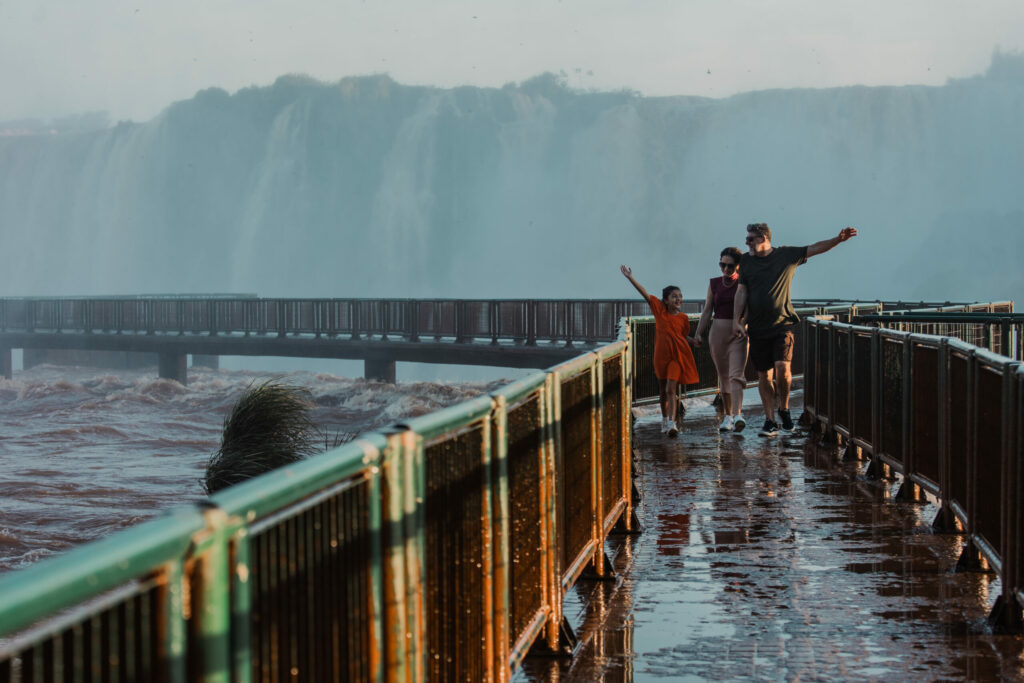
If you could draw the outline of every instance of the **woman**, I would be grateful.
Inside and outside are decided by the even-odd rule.
[[[739,277],[740,250],[734,247],[727,247],[721,251],[719,265],[723,275],[710,280],[705,302],[696,333],[698,339],[704,336],[710,323],[709,347],[718,375],[721,395],[726,415],[720,426],[720,431],[742,431],[746,424],[741,412],[744,388],[746,384],[745,373],[748,351],[747,337],[733,339],[733,305]]]

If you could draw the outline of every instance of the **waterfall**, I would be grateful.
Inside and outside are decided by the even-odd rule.
[[[151,292],[254,292],[266,296],[626,297],[632,293],[617,274],[618,263],[629,262],[649,287],[678,282],[687,297],[702,297],[723,245],[741,245],[746,223],[764,220],[772,226],[776,244],[808,244],[854,224],[862,236],[803,267],[794,282],[795,296],[987,298],[1024,297],[1024,275],[1017,266],[1024,233],[1024,56],[997,54],[987,73],[941,86],[857,87],[756,91],[721,99],[575,91],[550,74],[500,88],[403,86],[385,76],[351,77],[329,84],[294,76],[232,94],[213,88],[170,106],[153,120],[86,132],[0,136],[0,291],[4,295],[107,294]]]

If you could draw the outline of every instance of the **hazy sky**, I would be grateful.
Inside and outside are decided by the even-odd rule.
[[[1024,52],[1024,0],[636,0],[617,2],[601,0],[406,1],[292,0],[0,0],[0,121],[104,110],[115,119],[149,119],[165,106],[212,85],[232,91],[252,84],[267,85],[284,73],[304,73],[329,82],[345,76],[387,72],[399,82],[448,86],[463,84],[497,86],[548,71],[564,71],[573,86],[602,89],[629,88],[650,95],[689,94],[719,97],[747,90],[780,87],[820,87],[854,84],[934,84],[984,71],[995,48]]]

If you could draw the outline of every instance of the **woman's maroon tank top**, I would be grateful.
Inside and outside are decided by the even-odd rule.
[[[724,284],[724,277],[719,277],[711,278],[710,285],[712,291],[713,303],[713,317],[716,319],[732,319],[734,311],[734,301],[738,283],[727,287]]]

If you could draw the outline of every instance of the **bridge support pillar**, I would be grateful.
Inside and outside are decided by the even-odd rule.
[[[183,385],[187,385],[187,355],[175,353],[160,353],[158,361],[159,373],[160,378],[172,379],[177,381]]]
[[[364,378],[392,384],[396,383],[396,363],[394,360],[382,359],[364,359]]]
[[[5,379],[12,379],[13,375],[12,348],[0,348],[0,372]]]
[[[211,369],[219,369],[219,355],[193,354],[192,359],[192,367],[203,367]]]

